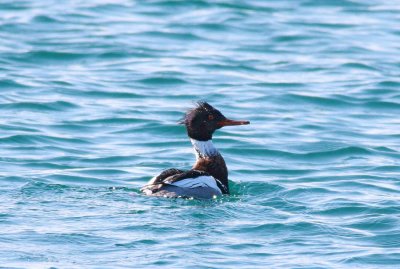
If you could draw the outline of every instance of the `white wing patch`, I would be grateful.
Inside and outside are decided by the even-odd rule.
[[[147,184],[147,185],[151,185],[154,184],[158,176],[159,175],[152,177]]]
[[[211,176],[198,176],[200,177],[183,179],[181,180],[170,184],[178,187],[187,188],[205,187],[209,187],[214,189],[220,193],[223,194],[217,185],[216,180]]]

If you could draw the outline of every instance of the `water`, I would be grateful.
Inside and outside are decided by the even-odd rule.
[[[166,0],[144,1],[16,1],[0,2],[0,268],[396,268],[400,267],[400,117],[400,32],[399,28],[400,10],[397,1],[367,1],[355,0],[325,1],[178,1]],[[140,195],[139,188],[152,176],[167,168],[189,168],[195,160],[183,127],[176,123],[195,100],[207,100],[229,117],[251,121],[251,125],[226,128],[215,133],[214,142],[226,159],[230,173],[232,196],[210,201],[156,199]]]

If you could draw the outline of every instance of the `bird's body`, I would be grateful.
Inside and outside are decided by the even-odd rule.
[[[187,198],[208,199],[216,197],[225,194],[229,194],[228,175],[227,167],[222,156],[212,143],[212,135],[215,130],[227,125],[240,125],[249,124],[249,121],[234,121],[226,119],[220,112],[207,103],[201,102],[197,107],[186,114],[182,123],[186,125],[187,133],[191,140],[196,156],[196,162],[191,170],[185,171],[173,168],[165,170],[159,175],[154,177],[141,189],[144,194],[152,196],[159,196],[172,198],[179,197]]]

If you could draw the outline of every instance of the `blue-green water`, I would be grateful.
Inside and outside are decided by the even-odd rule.
[[[7,268],[324,268],[400,268],[400,11],[398,1],[327,0],[275,1],[179,1],[167,0],[145,1],[0,1],[0,268]],[[227,161],[233,195],[209,202],[161,199],[142,196],[138,189],[163,168],[189,168],[195,159],[184,129],[177,121],[195,100],[207,100],[230,118],[250,120],[252,125],[226,128],[217,132],[213,141]]]

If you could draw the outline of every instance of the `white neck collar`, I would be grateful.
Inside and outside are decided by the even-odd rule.
[[[213,156],[218,155],[219,152],[218,151],[214,146],[212,142],[212,140],[203,141],[199,141],[191,138],[192,139],[190,139],[195,151],[196,157],[197,159],[203,157],[209,157]]]

